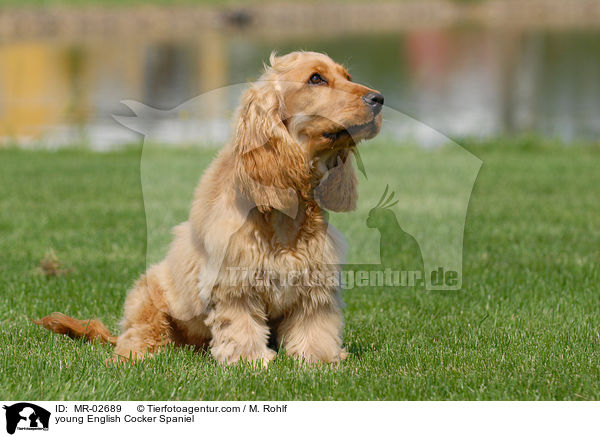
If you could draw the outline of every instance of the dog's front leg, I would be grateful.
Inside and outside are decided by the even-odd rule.
[[[207,318],[206,322],[211,331],[212,337],[210,345],[213,357],[220,362],[229,364],[241,361],[248,361],[255,365],[266,366],[277,354],[267,346],[268,342],[269,332],[264,306],[259,300],[246,297],[228,297],[216,301]]]
[[[290,355],[316,362],[335,363],[347,358],[347,353],[342,347],[342,340],[343,318],[339,300],[335,299],[325,304],[318,303],[312,300],[304,305],[297,305],[290,313],[285,316],[283,322],[279,325],[278,337],[286,351]]]

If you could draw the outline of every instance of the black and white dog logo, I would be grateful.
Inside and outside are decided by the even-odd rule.
[[[9,406],[2,406],[6,411],[6,429],[9,434],[14,434],[16,430],[48,430],[49,422],[51,413],[43,408],[31,403],[19,403]]]

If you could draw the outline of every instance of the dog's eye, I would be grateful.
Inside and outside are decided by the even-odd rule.
[[[317,73],[313,73],[310,77],[308,81],[309,84],[316,85],[327,84],[327,81],[321,75]]]

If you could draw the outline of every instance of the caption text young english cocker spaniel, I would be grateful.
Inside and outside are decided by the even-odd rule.
[[[383,96],[370,88],[353,82],[346,70],[325,55],[311,52],[294,52],[280,57],[272,56],[264,74],[243,96],[231,142],[223,148],[203,176],[196,190],[188,221],[176,226],[174,240],[165,259],[152,267],[138,280],[126,298],[121,336],[115,337],[97,320],[77,320],[56,312],[36,322],[53,331],[76,337],[96,338],[114,344],[116,356],[126,360],[144,358],[168,344],[208,347],[219,362],[231,363],[243,360],[265,365],[277,355],[270,346],[273,342],[291,355],[318,362],[336,362],[346,357],[342,344],[343,319],[338,285],[330,280],[343,260],[344,243],[340,235],[328,224],[324,210],[347,211],[356,208],[357,180],[351,161],[352,153],[360,140],[374,137],[381,128]],[[305,280],[282,282],[271,276],[274,271],[280,278],[302,272]],[[262,281],[247,282],[249,277],[262,277]]]

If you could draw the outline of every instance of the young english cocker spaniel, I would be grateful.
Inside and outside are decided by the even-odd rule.
[[[121,335],[114,338],[99,320],[77,320],[56,312],[35,322],[53,331],[75,337],[95,338],[116,345],[115,353],[124,359],[141,359],[168,344],[208,347],[219,362],[232,363],[242,360],[265,365],[277,355],[269,346],[272,339],[290,355],[318,362],[338,362],[348,355],[342,347],[343,321],[338,283],[331,281],[343,259],[344,240],[327,222],[324,210],[347,211],[356,208],[357,180],[351,161],[352,153],[360,140],[373,138],[381,128],[383,96],[370,88],[353,82],[347,71],[324,54],[309,52],[294,52],[280,57],[271,54],[270,65],[259,79],[243,96],[232,141],[222,149],[203,176],[197,188],[188,221],[178,225],[168,254],[162,262],[149,268],[129,292],[125,304]],[[301,280],[280,281],[276,278],[295,276],[300,272]],[[249,276],[263,280],[248,281]]]

